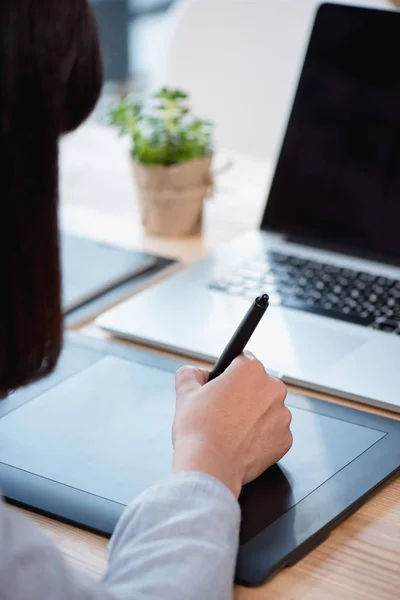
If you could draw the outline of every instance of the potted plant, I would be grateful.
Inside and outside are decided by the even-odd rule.
[[[212,184],[211,164],[212,156],[212,122],[192,116],[188,104],[188,95],[181,90],[164,88],[152,96],[148,105],[144,106],[134,102],[128,98],[122,100],[111,112],[111,122],[119,127],[121,134],[129,135],[132,141],[131,150],[134,178],[138,188],[141,213],[144,226],[149,233],[176,236],[197,233],[201,228],[204,201]]]

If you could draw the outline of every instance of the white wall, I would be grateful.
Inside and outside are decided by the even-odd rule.
[[[159,80],[169,84],[181,86],[191,92],[195,109],[201,114],[214,120],[217,124],[217,141],[220,145],[249,154],[271,157],[276,155],[285,126],[314,17],[319,1],[315,0],[180,0],[175,11],[168,50]],[[383,0],[342,0],[346,4],[386,7],[390,7],[390,2]]]

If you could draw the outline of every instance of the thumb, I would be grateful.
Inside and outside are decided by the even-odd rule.
[[[193,393],[206,384],[209,378],[209,373],[207,370],[189,366],[185,366],[178,370],[175,379],[175,386],[177,395],[188,394]]]

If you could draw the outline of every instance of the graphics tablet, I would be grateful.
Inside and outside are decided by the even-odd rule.
[[[63,300],[64,312],[68,313],[105,292],[129,280],[152,267],[155,263],[156,259],[150,255],[142,252],[114,246],[63,233],[61,237],[61,255],[63,278]]]
[[[73,327],[92,319],[100,313],[137,292],[178,266],[176,260],[139,251],[102,243],[91,239],[79,237],[63,232],[60,239],[61,243],[61,256],[63,280],[62,299],[66,326]]]
[[[0,487],[8,499],[108,535],[112,532],[125,505],[142,490],[169,475],[172,457],[171,428],[174,411],[174,373],[181,363],[134,349],[69,333],[58,369],[52,376],[21,391],[0,402]],[[243,490],[241,497],[243,519],[236,577],[239,583],[258,585],[279,569],[294,563],[326,537],[334,526],[350,513],[382,484],[398,472],[400,464],[400,422],[302,396],[289,394],[287,402],[293,413],[294,446],[283,460]]]

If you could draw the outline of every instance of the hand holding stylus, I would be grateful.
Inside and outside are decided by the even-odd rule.
[[[206,370],[186,367],[179,370],[176,377],[177,403],[173,434],[174,448],[173,472],[203,472],[216,478],[229,487],[237,498],[240,493],[242,485],[251,481],[276,462],[291,448],[292,436],[290,431],[291,413],[284,403],[286,396],[286,387],[282,382],[269,376],[260,362],[250,353],[240,354],[227,366],[229,355],[226,351],[218,362],[220,373],[214,368],[214,380],[209,381],[209,374]],[[255,329],[255,322],[259,316],[256,309],[257,316],[250,327],[241,328],[246,318],[238,329],[230,344],[231,352],[238,350],[238,345],[231,343],[240,338],[243,343],[251,328]],[[248,314],[254,312],[254,304]]]

